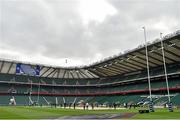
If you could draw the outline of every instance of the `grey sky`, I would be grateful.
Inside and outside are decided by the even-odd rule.
[[[55,65],[62,66],[66,66],[88,64],[99,60],[103,58],[117,54],[126,50],[134,48],[143,43],[143,33],[142,26],[146,26],[148,40],[153,40],[159,37],[159,33],[163,31],[164,35],[180,29],[180,0],[158,0],[154,1],[150,0],[0,0],[0,24],[0,57],[3,58],[14,59],[22,61]],[[68,59],[68,64],[65,64],[65,59]]]

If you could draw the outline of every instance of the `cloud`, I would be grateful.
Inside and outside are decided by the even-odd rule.
[[[178,0],[167,1],[157,0],[158,1],[142,0],[101,0],[103,5],[109,6],[117,12],[104,14],[103,19],[99,20],[95,18],[97,16],[92,15],[85,25],[84,23],[84,19],[79,11],[82,4],[82,0],[26,0],[28,1],[20,0],[1,0],[0,4],[1,8],[0,17],[1,15],[0,23],[1,31],[0,38],[0,56],[5,58],[25,60],[29,62],[35,62],[54,65],[67,66],[64,61],[67,59],[69,60],[68,66],[75,65],[88,64],[101,59],[135,47],[144,42],[143,35],[142,26],[146,26],[148,40],[152,40],[158,37],[160,32],[165,34],[173,32],[179,29],[180,23],[179,24],[180,16],[180,1]],[[98,6],[101,7],[101,3],[99,1],[95,8],[87,8],[98,13],[108,11],[102,8],[98,10]]]

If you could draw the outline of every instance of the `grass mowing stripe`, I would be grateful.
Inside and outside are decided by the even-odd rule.
[[[12,119],[16,118],[19,119],[17,118],[26,119],[26,117],[23,117],[23,116],[16,113],[16,110],[11,110],[11,112],[8,108],[4,108],[4,107],[0,109],[0,119]]]
[[[47,112],[34,110],[28,109],[28,107],[23,108],[25,107],[7,107],[5,108],[4,109],[4,110],[10,112],[8,113],[12,113],[16,114],[12,116],[13,118],[17,119],[21,119],[25,118],[30,119],[35,119],[46,118],[50,116],[58,116],[58,114],[55,114]],[[11,116],[11,115],[12,114],[8,115],[9,116]],[[0,117],[1,119],[1,115]]]
[[[36,119],[53,118],[57,118],[62,116],[83,115],[99,114],[118,113],[118,114],[125,113],[138,113],[138,109],[134,109],[128,110],[130,109],[120,110],[79,110],[67,109],[59,108],[41,107],[24,107],[14,106],[10,106],[8,107],[0,107],[0,119],[26,119],[24,118],[31,119]],[[138,114],[131,119],[137,119],[180,119],[180,110],[176,110],[173,112],[172,113],[167,111],[167,109],[156,109],[154,113],[140,114]]]
[[[155,112],[151,113],[141,114],[137,114],[137,115],[132,118],[134,119],[180,119],[180,110],[176,110],[173,112],[168,112],[168,110],[166,109],[156,109]]]

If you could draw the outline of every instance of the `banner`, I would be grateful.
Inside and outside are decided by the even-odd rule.
[[[24,74],[32,76],[39,76],[40,74],[40,66],[38,65],[35,66],[29,65],[18,63],[16,65],[16,74]]]

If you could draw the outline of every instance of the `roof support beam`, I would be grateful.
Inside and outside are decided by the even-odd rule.
[[[146,59],[143,57],[138,56],[140,55],[136,55],[136,59],[137,58],[145,62],[143,63],[146,64]],[[158,64],[152,61],[149,61],[149,63],[154,65],[158,66]],[[141,61],[141,63],[142,63],[142,62]]]
[[[176,62],[178,62],[173,59],[169,57],[165,56],[165,60],[166,59],[170,61]],[[152,53],[158,55],[162,57],[162,54],[161,54],[156,51]]]
[[[180,47],[176,45],[173,46],[173,47],[179,50],[180,50]],[[168,46],[172,44],[174,44],[168,41],[165,43],[168,43]]]
[[[162,54],[160,50],[160,48],[162,47],[157,47],[157,45],[152,45],[154,46],[150,47],[148,53],[150,50],[154,50],[152,53],[157,55],[161,57],[159,58],[162,58]],[[165,56],[166,59],[170,61],[177,62],[171,58],[172,57]],[[162,59],[161,61],[163,62]],[[160,51],[160,54],[159,52]],[[150,56],[150,55],[149,54],[149,56]]]
[[[54,72],[55,74],[56,72],[55,73],[56,69],[55,69],[53,70],[47,75],[45,76],[48,77]]]
[[[84,72],[80,70],[82,74],[84,74],[84,77],[85,75],[88,79],[89,77],[89,76],[85,74]]]
[[[73,79],[74,79],[74,76],[71,70],[70,73]]]
[[[178,54],[176,54],[166,49],[164,49],[165,53],[168,53],[178,58],[180,58],[180,55]]]
[[[136,70],[139,70],[139,68],[135,66],[133,66],[135,65],[126,61],[120,63],[123,64],[125,66],[132,68]]]
[[[110,66],[111,67],[103,67],[104,71],[105,70],[111,71],[116,73],[116,72],[120,73],[120,71],[116,69],[114,69]]]
[[[3,60],[0,68],[0,73],[1,73],[4,65],[4,61]]]
[[[64,78],[66,73],[66,71],[65,69],[62,77],[63,78]]]
[[[95,70],[94,71],[92,67],[91,69],[88,69],[89,71],[96,75],[100,77],[106,76],[108,75],[98,72],[100,71]]]
[[[164,62],[160,59],[156,59],[158,58],[151,56],[150,53],[148,57],[161,63]],[[144,56],[146,55],[141,51],[138,52],[138,53],[143,55]],[[150,61],[150,60],[149,59],[149,61]]]
[[[110,71],[116,72],[115,73],[114,75],[123,73],[123,72],[117,69],[115,69],[111,67],[107,69]]]
[[[69,78],[70,74],[69,76],[70,71],[68,69],[67,72],[67,77],[69,80],[70,76]]]
[[[49,77],[52,73],[56,71],[56,69],[53,70],[47,75],[44,77]]]
[[[142,67],[138,65],[136,65],[128,61],[124,61],[127,63],[137,69],[142,69]]]
[[[56,78],[59,78],[60,73],[61,69],[57,69],[59,70],[56,72],[58,72]]]
[[[125,69],[124,69],[121,67],[116,66],[116,64],[112,64],[111,68],[112,66],[112,68],[117,69],[124,72],[129,72],[129,70]]]
[[[7,73],[9,73],[14,63],[12,62],[11,61],[10,66],[8,69]]]
[[[51,67],[48,67],[50,68],[46,68],[48,69],[39,76],[41,77],[51,69]]]
[[[129,59],[132,61],[139,64],[140,65],[144,68],[146,65],[145,63],[138,61],[134,59]]]
[[[103,75],[103,76],[106,75],[104,76],[108,76],[110,75],[101,70],[100,72],[99,68],[95,68],[96,70],[94,71],[96,71]]]
[[[178,54],[176,54],[172,52],[167,49],[164,49],[164,52],[167,53],[168,53],[178,58],[180,57],[180,55]],[[158,48],[161,48],[161,46],[154,45]]]
[[[86,78],[86,75],[85,77],[79,69],[79,74],[84,78]]]
[[[80,79],[79,72],[78,70],[75,71],[79,80],[79,77]]]
[[[113,70],[108,70],[108,69],[101,67],[103,68],[99,67],[100,70],[106,72],[106,73],[115,74],[118,72]]]
[[[130,71],[135,71],[136,69],[131,67],[131,66],[121,64],[119,61],[116,65],[117,66],[122,67],[120,68],[126,69]]]
[[[46,67],[42,66],[40,67],[40,71],[44,68]]]
[[[87,71],[93,78],[97,78],[97,76],[96,76],[88,70]]]
[[[58,74],[58,69],[56,69],[56,70],[52,75],[53,79],[55,75],[57,72]]]

